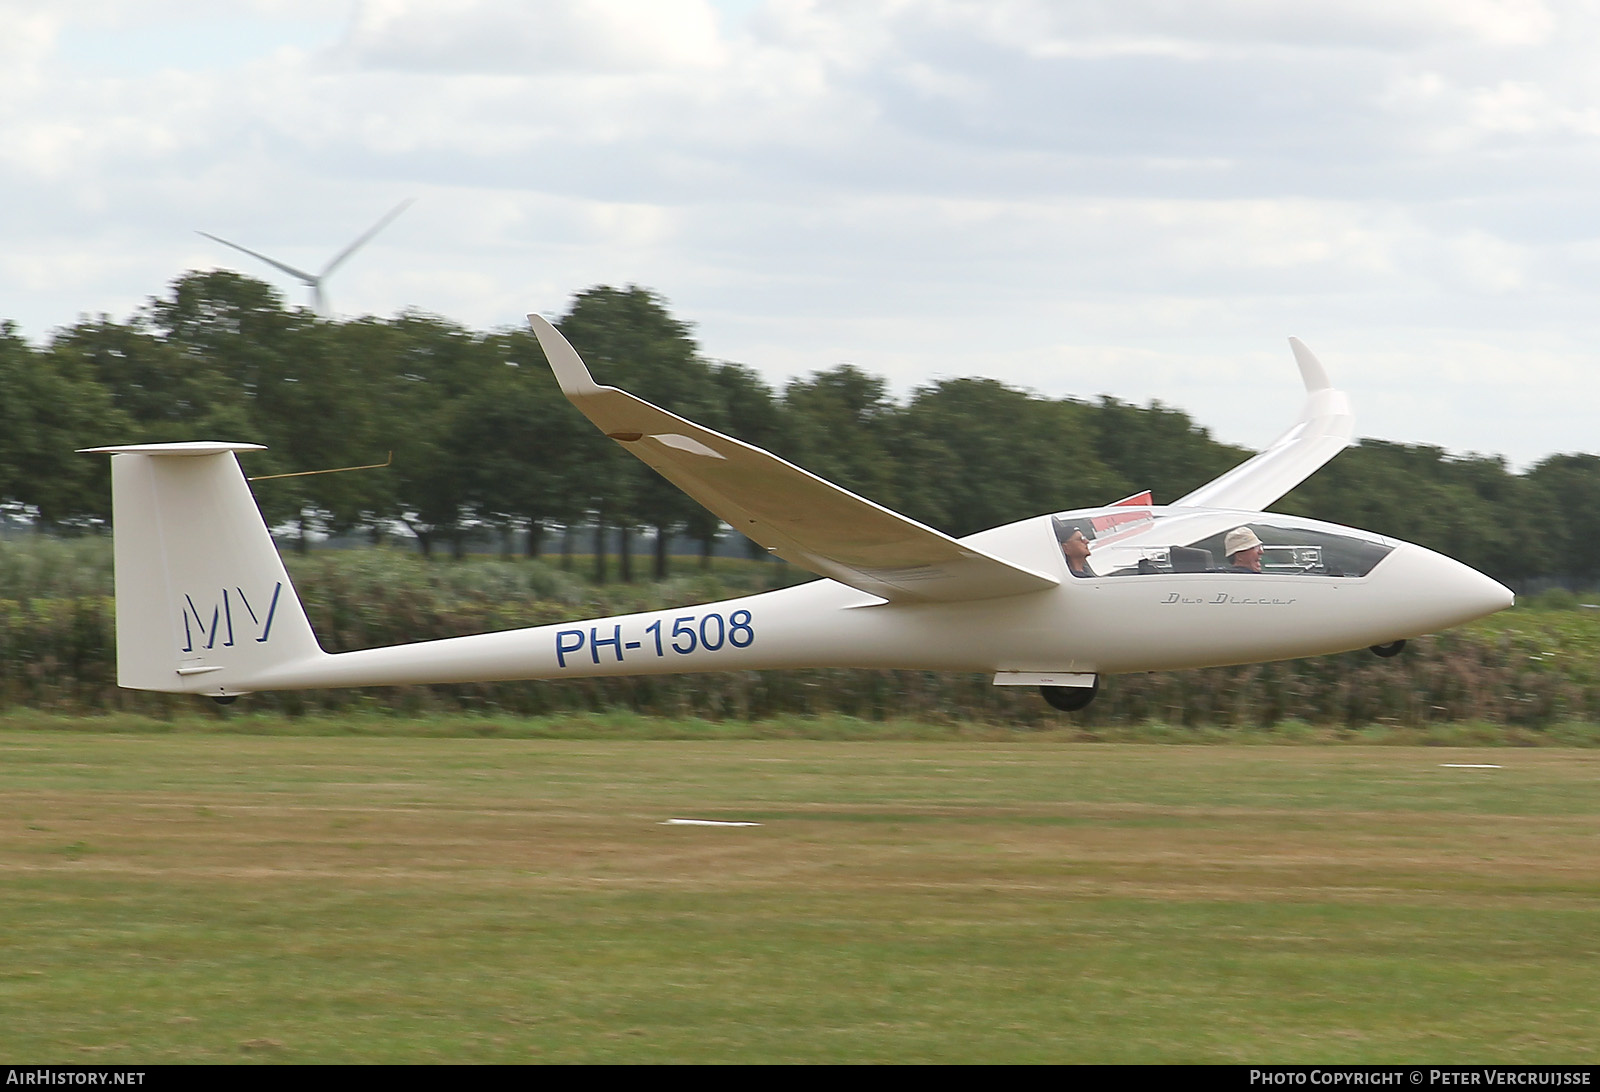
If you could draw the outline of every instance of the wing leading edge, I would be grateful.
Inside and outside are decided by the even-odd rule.
[[[621,390],[596,384],[578,353],[551,324],[536,314],[527,317],[567,398],[606,434],[723,520],[780,557],[813,572],[889,600],[957,601],[1001,597],[1046,590],[1060,583],[1054,577],[1012,564],[849,492],[766,451],[688,421]]]
[[[1355,423],[1346,394],[1334,388],[1324,367],[1298,338],[1289,339],[1307,394],[1299,415],[1290,428],[1254,457],[1173,503],[1177,506],[1220,508],[1259,512],[1297,486],[1350,444]]]

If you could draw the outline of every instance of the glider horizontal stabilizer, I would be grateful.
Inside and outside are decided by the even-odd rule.
[[[1060,583],[1056,578],[1007,562],[841,488],[762,449],[690,422],[621,390],[596,384],[578,353],[551,324],[536,314],[528,317],[564,393],[597,427],[723,520],[784,560],[826,577],[889,600],[959,601],[1002,597],[1049,589]]]
[[[1351,443],[1355,424],[1347,396],[1333,387],[1325,368],[1297,337],[1289,340],[1308,395],[1294,424],[1259,454],[1173,503],[1177,506],[1261,511],[1304,481]]]

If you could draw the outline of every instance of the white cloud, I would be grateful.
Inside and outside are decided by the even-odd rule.
[[[898,10],[932,22],[968,26],[992,41],[1008,44],[1042,56],[1091,56],[1146,51],[1165,55],[1194,56],[1204,47],[1233,53],[1261,44],[1314,48],[1407,49],[1447,38],[1504,46],[1537,44],[1550,36],[1556,21],[1550,6],[1537,0],[1412,0],[1398,4],[1388,0],[1342,0],[1337,4],[1300,4],[1271,0],[1080,0],[1066,5],[1045,0],[941,0]]]
[[[59,20],[51,14],[32,5],[0,3],[0,26],[4,26],[4,33],[0,35],[0,91],[4,92],[0,99],[37,90],[41,76],[42,65],[52,49],[59,30]]]
[[[533,75],[574,70],[625,73],[659,70],[715,68],[726,56],[713,9],[703,0],[588,0],[580,4],[551,0],[460,0],[447,6],[425,0],[363,0],[339,53],[360,66],[431,72],[497,72]]]
[[[1600,75],[1588,55],[1600,14],[1581,4],[1467,0],[1297,5],[1260,1],[772,0],[736,12],[708,0],[434,3],[410,0],[331,7],[309,0],[219,6],[192,1],[0,3],[0,207],[9,209],[0,296],[33,337],[88,310],[123,314],[190,265],[230,264],[275,282],[276,275],[193,235],[199,227],[313,269],[401,197],[422,198],[329,286],[336,308],[391,313],[411,303],[479,327],[512,322],[594,282],[643,283],[665,293],[714,354],[761,366],[776,378],[853,359],[908,389],[934,375],[988,374],[1055,394],[1108,394],[1184,404],[1228,439],[1263,442],[1295,395],[1281,336],[1297,332],[1343,366],[1364,421],[1392,437],[1537,455],[1540,446],[1593,447],[1573,415],[1565,435],[1533,416],[1518,434],[1519,383],[1578,407],[1597,394],[1591,297],[1600,285]],[[1463,362],[1444,394],[1428,384],[1441,357]],[[1488,420],[1480,388],[1506,409]],[[1251,381],[1284,372],[1284,390]],[[1382,406],[1410,407],[1390,427]]]

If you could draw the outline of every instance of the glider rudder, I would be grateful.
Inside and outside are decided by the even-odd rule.
[[[207,442],[98,447],[87,451],[112,455],[118,683],[127,688],[228,697],[253,690],[251,680],[266,670],[322,654],[234,453],[261,449],[261,445]]]

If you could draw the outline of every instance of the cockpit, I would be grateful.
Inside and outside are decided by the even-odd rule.
[[[1365,531],[1277,513],[1264,513],[1154,507],[1112,508],[1060,513],[1050,520],[1070,573],[1077,576],[1111,577],[1205,573],[1249,575],[1253,574],[1363,578],[1400,543]]]

